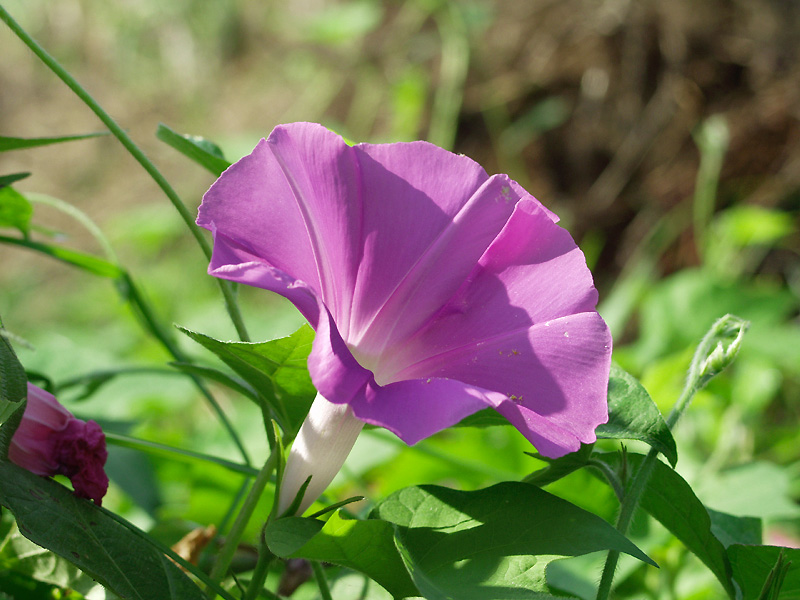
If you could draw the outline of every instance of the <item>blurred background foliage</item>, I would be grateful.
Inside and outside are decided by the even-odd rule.
[[[158,123],[216,141],[230,161],[244,155],[278,123],[300,120],[319,121],[351,140],[376,142],[425,139],[470,156],[491,172],[507,172],[558,214],[585,252],[600,291],[600,309],[615,333],[615,359],[640,378],[664,412],[678,396],[694,345],[717,317],[730,312],[753,322],[736,366],[700,394],[678,432],[681,471],[711,508],[770,518],[769,535],[798,540],[800,485],[800,232],[800,3],[777,0],[393,0],[294,0],[283,2],[172,0],[5,0],[6,7],[102,104],[159,165],[192,210],[214,178],[154,138]],[[109,282],[13,246],[0,247],[0,311],[26,367],[53,380],[70,409],[104,419],[110,429],[235,460],[237,455],[225,434],[188,383],[162,366],[170,357],[141,331]],[[0,173],[33,172],[14,187],[35,202],[35,236],[95,254],[102,250],[81,225],[45,201],[54,196],[79,208],[99,224],[122,262],[138,279],[163,319],[226,340],[234,337],[206,263],[157,188],[111,136],[0,155]],[[409,450],[379,431],[365,433],[339,481],[348,492],[381,497],[405,485],[436,482],[472,489],[505,478],[520,478],[539,464],[521,453],[528,445],[509,428],[447,431]],[[184,458],[162,460],[115,446],[109,466],[115,484],[108,505],[147,527],[157,525],[169,541],[192,523],[218,523],[242,481],[239,474]],[[101,131],[93,115],[4,28],[0,32],[0,135],[30,137]],[[302,321],[290,306],[257,290],[241,289],[241,303],[254,340],[291,333]],[[258,412],[249,403],[219,389],[218,395],[259,463],[266,445]],[[578,473],[556,484],[556,491],[608,518],[614,517],[604,487]],[[122,365],[163,369],[109,380],[85,400],[85,385],[65,386],[79,375]],[[663,539],[661,564],[687,558]],[[186,351],[206,362],[213,359],[187,338],[178,341]],[[694,591],[716,585],[689,570]],[[628,577],[649,577],[634,568]]]

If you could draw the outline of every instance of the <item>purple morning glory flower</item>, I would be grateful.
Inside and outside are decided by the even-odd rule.
[[[21,421],[11,440],[8,457],[13,463],[38,475],[49,476],[60,474],[69,478],[77,496],[92,499],[99,506],[107,490],[109,481],[104,471],[107,454],[104,432],[96,422],[77,419],[48,392],[28,382],[27,389],[27,404]]]
[[[338,470],[364,422],[385,427],[411,445],[488,406],[502,414],[546,456],[559,457],[595,440],[594,428],[608,419],[606,397],[611,351],[610,331],[596,311],[597,292],[581,251],[551,212],[506,175],[489,176],[476,162],[424,142],[348,146],[342,138],[317,124],[296,123],[277,127],[252,153],[229,168],[205,194],[196,223],[214,232],[214,249],[209,274],[269,290],[289,298],[317,332],[307,366],[319,395],[291,451],[284,487],[296,488],[317,466],[328,459],[327,470]],[[330,482],[315,474],[304,507]]]

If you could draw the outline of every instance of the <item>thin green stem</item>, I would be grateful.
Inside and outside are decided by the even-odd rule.
[[[258,471],[251,467],[209,455],[136,438],[124,435],[105,432],[106,441],[113,445],[135,449],[152,455],[166,457],[174,460],[201,461],[216,464],[231,471],[253,477],[257,476]]]
[[[724,118],[718,115],[714,115],[706,120],[695,134],[695,140],[700,152],[700,160],[695,187],[693,213],[696,249],[701,258],[705,258],[708,250],[708,238],[707,234],[711,220],[713,216],[720,174],[729,142],[729,132]]]
[[[211,579],[220,580],[227,572],[245,529],[272,474],[278,458],[278,452],[274,449],[258,474],[244,503],[230,531],[227,536],[224,544],[217,557],[211,573]]]
[[[44,194],[28,192],[25,196],[29,201],[46,205],[56,209],[70,216],[82,225],[98,243],[101,247],[107,259],[111,262],[118,265],[119,261],[110,243],[99,227],[96,224],[87,214],[71,204],[60,199]]]
[[[626,533],[631,521],[640,496],[645,487],[654,467],[657,454],[657,450],[651,450],[645,459],[626,493],[622,502],[616,528],[620,533]],[[597,599],[605,600],[609,597],[620,553],[616,551],[610,551],[607,557],[599,585]]]
[[[15,21],[2,5],[0,5],[0,18],[25,45],[88,106],[159,186],[177,211],[202,250],[207,259],[211,258],[212,251],[209,243],[195,224],[192,215],[166,179],[130,137],[73,76],[65,69]],[[227,310],[240,338],[244,341],[249,341],[249,337],[236,301],[232,286],[229,282],[216,278],[224,298]]]
[[[242,600],[256,600],[263,591],[265,582],[268,574],[270,565],[275,558],[275,556],[269,549],[263,537],[264,534],[262,530],[262,538],[259,547],[259,557],[250,582]]]
[[[324,569],[320,563],[316,561],[311,561],[310,563],[319,589],[322,600],[333,600],[330,589]]]
[[[734,360],[740,347],[749,323],[731,315],[726,315],[716,321],[698,345],[692,360],[684,389],[666,419],[667,426],[672,430],[686,410],[695,394]],[[616,528],[621,534],[626,534],[640,499],[655,465],[659,452],[651,448],[627,489],[622,500]],[[610,550],[603,570],[596,600],[607,600],[610,594],[614,576],[619,557],[619,552]]]
[[[157,320],[149,304],[142,295],[129,273],[125,272],[119,280],[120,292],[132,305],[145,326],[161,343],[178,362],[190,362]],[[251,461],[242,441],[227,416],[202,380],[194,374],[188,375],[209,404],[237,447],[245,463],[250,467]]]

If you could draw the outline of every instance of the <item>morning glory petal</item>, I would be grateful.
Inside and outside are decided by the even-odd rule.
[[[488,177],[479,165],[467,157],[451,154],[426,142],[402,144],[356,146],[362,173],[363,207],[363,252],[359,269],[349,330],[339,326],[348,343],[370,362],[395,340],[404,339],[444,304],[460,286],[480,257],[505,224],[519,198],[506,176]]]
[[[457,423],[464,418],[490,405],[482,391],[455,379],[437,378],[400,381],[379,387],[374,381],[368,384],[363,395],[357,396],[350,403],[355,416],[367,423],[383,427],[393,432],[405,442],[411,445]]]
[[[197,223],[214,232],[215,246],[210,272],[214,275],[275,291],[293,302],[317,331],[308,369],[320,394],[333,404],[349,405],[357,419],[386,427],[411,444],[486,406],[494,407],[526,435],[543,454],[556,458],[594,439],[594,428],[607,419],[606,395],[611,347],[609,330],[596,311],[597,293],[582,254],[554,215],[506,175],[488,176],[476,162],[423,142],[348,146],[340,137],[317,125],[303,123],[280,126],[250,154],[227,170],[205,195]]]
[[[276,128],[267,140],[261,140],[252,153],[230,167],[205,194],[197,219],[198,225],[222,234],[224,238],[271,266],[306,284],[326,305],[341,326],[349,317],[355,274],[359,259],[361,205],[358,167],[353,150],[338,136],[318,125],[305,123]]]

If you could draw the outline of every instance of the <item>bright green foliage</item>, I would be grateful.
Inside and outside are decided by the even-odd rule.
[[[55,144],[65,142],[79,140],[101,136],[108,135],[108,132],[98,132],[96,133],[82,134],[52,137],[26,138],[0,136],[0,152],[24,149]]]
[[[285,557],[299,557],[346,566],[366,574],[379,583],[397,599],[420,595],[430,599],[463,598],[549,598],[545,577],[545,568],[554,558],[579,555],[600,550],[616,549],[653,564],[639,549],[600,518],[530,484],[508,482],[472,492],[462,492],[438,486],[420,486],[402,489],[380,502],[366,521],[346,519],[336,512],[326,523],[313,519],[285,518],[272,522],[265,531],[272,552]]]
[[[268,418],[274,418],[281,426],[288,437],[293,437],[305,417],[316,393],[306,369],[306,362],[313,340],[313,331],[305,325],[290,336],[266,342],[253,343],[222,341],[182,328],[180,330],[215,354],[252,387],[257,393],[262,410],[267,411]]]
[[[10,227],[18,229],[23,235],[27,235],[30,228],[30,223],[33,212],[32,206],[28,200],[9,185],[0,186],[0,227]]]
[[[231,163],[226,160],[221,150],[215,143],[200,137],[180,134],[163,124],[159,124],[156,135],[159,139],[197,163],[218,177]]]
[[[363,520],[345,519],[340,512],[336,512],[324,523],[318,520],[295,517],[276,520],[267,527],[266,534],[270,550],[280,556],[290,558],[302,558],[333,563],[362,572],[381,585],[397,599],[418,595],[417,590],[407,572],[394,542],[394,529],[390,523],[378,519]]]
[[[122,277],[124,273],[122,269],[113,263],[89,254],[50,244],[23,239],[9,237],[0,235],[0,243],[4,243],[16,245],[40,252],[92,274],[113,279]],[[9,188],[1,188],[0,193],[4,190]]]
[[[674,439],[661,414],[644,388],[635,378],[616,365],[612,364],[609,386],[609,422],[597,428],[597,438],[614,439],[635,439],[645,442],[666,456],[673,466],[677,463],[677,451]]]
[[[429,599],[460,598],[537,598],[537,594],[546,593],[545,567],[554,557],[579,555],[600,550],[616,549],[653,564],[650,559],[602,519],[530,484],[508,482],[472,492],[464,492],[436,486],[419,486],[401,490],[380,502],[372,515],[395,524],[395,541],[408,570],[422,595]]]

